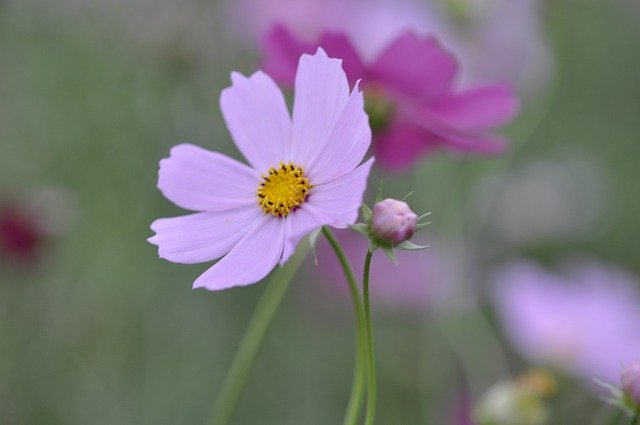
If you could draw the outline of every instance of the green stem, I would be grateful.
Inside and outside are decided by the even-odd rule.
[[[358,423],[364,398],[365,390],[366,377],[364,365],[366,360],[364,346],[365,342],[364,317],[364,313],[355,275],[347,257],[344,251],[339,243],[328,227],[324,226],[322,231],[335,253],[341,265],[348,283],[349,288],[356,316],[356,330],[357,342],[356,355],[353,379],[351,391],[346,413],[344,418],[343,425],[354,425]]]
[[[640,421],[640,408],[638,408],[635,413],[633,420],[632,419],[631,425],[637,425]]]
[[[284,296],[291,284],[294,276],[307,251],[299,250],[287,263],[283,268],[277,270],[267,284],[260,298],[236,353],[231,365],[226,374],[219,394],[206,424],[215,425],[224,425],[228,423],[231,417],[238,399],[245,385],[250,371],[269,326]]]
[[[373,425],[375,422],[376,406],[376,371],[374,345],[372,329],[369,290],[369,282],[370,266],[373,254],[373,250],[369,249],[365,259],[363,274],[363,296],[366,338],[366,347],[368,374],[368,396],[365,423],[367,425]]]

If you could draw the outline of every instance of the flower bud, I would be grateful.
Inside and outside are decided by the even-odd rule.
[[[417,216],[409,207],[405,202],[387,198],[375,204],[372,210],[371,223],[371,229],[374,235],[382,241],[396,245],[411,238],[416,230]]]
[[[625,395],[631,402],[640,407],[640,362],[637,362],[629,366],[624,369],[621,377],[622,387]]]

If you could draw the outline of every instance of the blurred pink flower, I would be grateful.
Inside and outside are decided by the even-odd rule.
[[[622,364],[628,364],[637,358],[640,352],[640,291],[638,280],[620,269],[596,263],[569,263],[561,274],[552,273],[533,263],[519,262],[507,266],[496,275],[495,300],[498,313],[509,338],[519,352],[532,362],[553,365],[591,382],[593,377],[612,382],[618,382]]]
[[[317,43],[302,42],[281,25],[268,33],[264,41],[265,60],[263,67],[278,82],[286,86],[293,86],[297,59],[303,53],[311,52],[319,45],[332,56],[343,58],[346,74],[351,82],[362,79],[366,100],[366,107],[375,136],[374,141],[375,154],[384,166],[391,169],[406,167],[416,161],[419,157],[436,149],[444,149],[464,153],[495,154],[503,152],[506,146],[506,140],[492,134],[493,129],[510,121],[517,112],[518,102],[511,88],[505,84],[484,85],[461,91],[455,86],[454,79],[458,71],[458,65],[453,57],[442,48],[435,39],[420,37],[410,33],[404,33],[391,42],[372,63],[364,62],[347,37],[338,33],[324,33]]]
[[[424,36],[435,35],[461,59],[464,81],[474,83],[499,80],[507,81],[530,93],[541,88],[548,80],[552,70],[552,56],[543,34],[541,0],[437,1],[401,0],[235,0],[226,3],[226,23],[230,32],[250,43],[256,43],[274,24],[280,24],[291,30],[295,36],[307,41],[316,39],[325,31],[341,32],[347,35],[361,56],[368,61],[378,55],[382,49],[401,33],[409,31]]]
[[[434,243],[429,249],[422,251],[418,254],[414,251],[396,250],[397,265],[378,250],[374,255],[370,272],[372,302],[380,309],[422,312],[426,308],[440,308],[447,309],[465,302],[460,298],[463,265],[461,255],[440,243]],[[319,238],[317,248],[318,266],[310,266],[314,278],[321,281],[322,285],[315,285],[323,290],[329,289],[331,293],[340,292],[344,297],[346,303],[349,299],[348,288],[341,267],[327,242]],[[351,230],[343,230],[335,233],[357,273],[362,272],[358,268],[363,264],[369,241],[363,236]],[[417,237],[419,243],[425,242]]]
[[[293,253],[299,241],[311,231],[325,225],[342,228],[355,223],[373,158],[359,166],[370,145],[371,133],[365,112],[363,95],[357,84],[351,92],[339,59],[329,58],[321,48],[316,54],[301,56],[296,79],[296,97],[291,118],[281,92],[270,77],[259,71],[248,77],[232,72],[232,86],[222,91],[220,105],[225,121],[235,143],[251,166],[245,165],[226,156],[187,144],[178,145],[171,150],[171,156],[160,163],[158,186],[167,198],[180,207],[199,212],[185,216],[155,220],[151,226],[157,234],[148,240],[158,246],[160,257],[179,263],[199,263],[223,258],[194,281],[194,288],[203,287],[212,291],[254,283],[265,277],[278,263],[283,264]]]
[[[0,208],[0,256],[12,261],[22,262],[27,261],[33,261],[38,255],[44,236],[31,215],[14,207],[9,206]]]

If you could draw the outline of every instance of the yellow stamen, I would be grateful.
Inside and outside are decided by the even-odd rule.
[[[275,216],[282,217],[286,216],[293,210],[305,201],[312,187],[305,176],[302,168],[292,163],[286,163],[281,162],[277,168],[270,167],[267,173],[262,176],[263,180],[257,190],[258,203],[265,213],[269,213]]]

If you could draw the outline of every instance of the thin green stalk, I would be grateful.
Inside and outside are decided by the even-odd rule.
[[[366,378],[365,369],[364,365],[366,361],[364,347],[365,341],[364,318],[364,313],[355,275],[343,249],[328,227],[324,226],[322,231],[335,253],[341,265],[348,283],[356,317],[356,329],[357,343],[355,365],[352,386],[349,400],[343,423],[343,425],[354,425],[358,423],[364,398]]]
[[[370,266],[373,254],[373,250],[369,249],[365,259],[363,274],[363,298],[366,336],[366,346],[365,351],[367,355],[368,381],[368,395],[365,422],[366,425],[374,425],[375,421],[376,407],[376,370],[374,346],[371,317],[371,313],[369,291],[369,282]]]
[[[284,267],[277,270],[267,284],[256,307],[230,367],[225,377],[219,394],[208,419],[207,424],[214,425],[226,425],[232,416],[235,406],[245,384],[260,347],[272,320],[284,296],[291,284],[294,276],[307,251],[299,250],[287,263]]]

